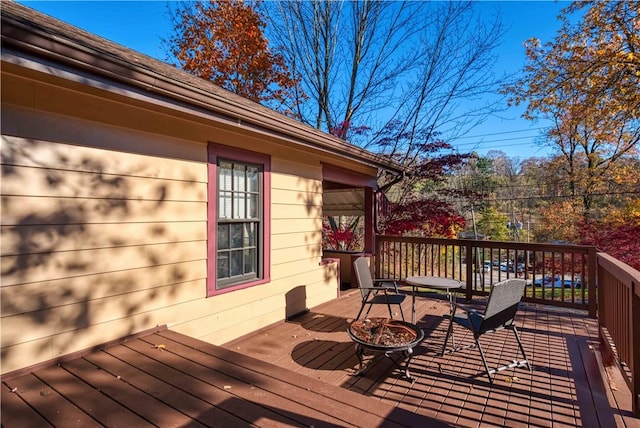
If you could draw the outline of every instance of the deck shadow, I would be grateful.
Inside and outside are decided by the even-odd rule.
[[[332,333],[346,331],[348,327],[348,318],[347,318],[310,311],[292,318],[287,321],[288,323],[292,323],[300,325],[303,328],[310,331],[328,333]]]
[[[296,345],[291,352],[291,358],[298,364],[307,368],[317,370],[333,371],[337,370],[348,371],[352,369],[358,362],[355,352],[353,343],[347,339],[345,342],[341,342],[330,340],[316,340],[303,341]]]

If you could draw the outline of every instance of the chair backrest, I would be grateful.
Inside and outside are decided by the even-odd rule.
[[[363,299],[366,299],[371,292],[372,292],[371,288],[374,287],[374,282],[371,273],[367,258],[365,257],[358,257],[353,264],[356,277]]]
[[[493,285],[488,300],[484,314],[484,318],[480,327],[480,333],[499,328],[512,324],[518,309],[518,306],[522,298],[526,284],[526,281],[522,279],[509,279]]]

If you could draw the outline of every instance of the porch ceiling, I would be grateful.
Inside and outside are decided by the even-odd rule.
[[[349,216],[360,216],[364,215],[364,205],[365,201],[363,188],[353,188],[349,189],[336,189],[324,190],[323,195],[323,214],[327,216],[338,216],[342,215]]]

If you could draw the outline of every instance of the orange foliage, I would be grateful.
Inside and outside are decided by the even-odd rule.
[[[293,91],[297,90],[298,80],[291,76],[282,56],[270,50],[263,32],[265,24],[260,15],[251,5],[240,0],[211,0],[207,2],[196,2],[192,9],[184,7],[174,22],[175,35],[170,39],[172,52],[183,70],[208,80],[230,91],[257,102],[276,102],[286,106],[293,98]]]
[[[545,210],[541,212],[541,219],[536,232],[536,237],[539,242],[561,241],[571,243],[579,242],[579,233],[578,226],[582,218],[581,210],[576,202],[567,199],[563,199],[551,203]]]

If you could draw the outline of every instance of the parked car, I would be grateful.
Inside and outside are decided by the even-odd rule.
[[[543,278],[536,278],[533,282],[534,287],[555,288],[571,288],[572,284],[576,289],[581,289],[581,283],[579,279],[572,280],[571,276],[562,278],[558,275],[554,276],[546,276]]]
[[[514,264],[513,261],[506,261],[501,263],[500,264],[500,270],[503,272],[508,272],[506,271],[520,273],[524,272],[525,268],[525,264],[523,263],[518,263],[514,268]]]

